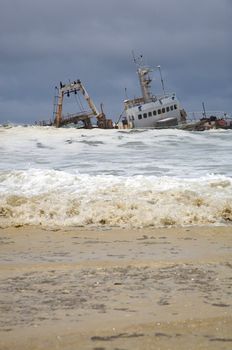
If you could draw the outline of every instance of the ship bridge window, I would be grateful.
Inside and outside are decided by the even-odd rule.
[[[143,116],[145,118],[147,118],[147,113],[144,113]]]
[[[171,111],[173,111],[173,106],[170,107]]]
[[[165,113],[165,108],[162,108],[162,113]]]
[[[168,106],[166,109],[166,112],[169,112],[170,108]]]
[[[161,109],[158,109],[158,114],[161,114]]]
[[[152,116],[152,112],[149,112],[148,115],[150,118]]]
[[[138,116],[138,119],[142,119],[142,115],[140,113]]]
[[[175,103],[174,108],[175,109],[177,109],[177,105]]]
[[[156,110],[154,110],[153,113],[154,117],[156,114]]]

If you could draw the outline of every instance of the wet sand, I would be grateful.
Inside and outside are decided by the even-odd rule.
[[[129,230],[125,229],[93,229],[85,230],[81,228],[55,231],[29,227],[0,229],[0,350],[17,349],[62,349],[121,350],[148,349],[232,349],[232,227],[203,227]]]

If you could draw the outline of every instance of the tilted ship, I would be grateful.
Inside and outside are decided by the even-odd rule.
[[[166,93],[164,87],[160,66],[156,66],[159,68],[163,90],[163,95],[153,95],[151,91],[151,86],[152,80],[150,76],[152,69],[149,67],[143,65],[141,61],[134,59],[137,66],[137,70],[141,91],[142,97],[140,97],[124,100],[125,116],[122,121],[123,125],[132,128],[166,128],[173,127],[185,124],[187,115],[176,96],[175,93]]]

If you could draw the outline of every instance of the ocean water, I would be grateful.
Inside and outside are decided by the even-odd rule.
[[[217,130],[201,132],[191,132],[173,129],[167,130],[105,130],[95,129],[89,130],[70,128],[58,129],[51,127],[28,127],[19,126],[11,128],[0,127],[0,226],[41,225],[45,227],[79,226],[88,227],[158,227],[178,225],[232,225],[232,154],[231,150],[232,130]]]

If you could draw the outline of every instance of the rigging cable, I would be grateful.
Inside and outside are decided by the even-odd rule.
[[[118,120],[115,124],[117,125],[122,117],[124,112],[125,112],[125,109],[123,109],[122,113],[120,115]]]
[[[83,112],[84,110],[80,97],[78,92],[76,95],[75,93],[75,98],[78,105],[81,111]]]

